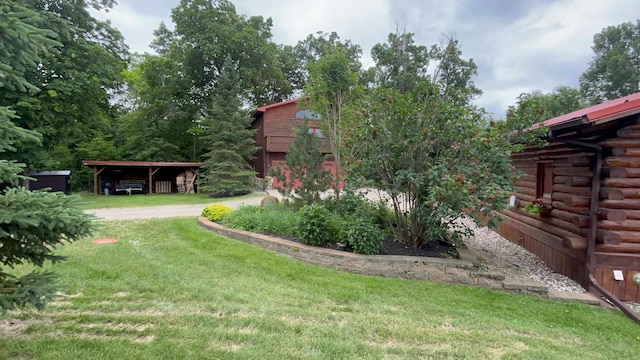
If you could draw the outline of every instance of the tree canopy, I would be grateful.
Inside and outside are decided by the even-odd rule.
[[[594,35],[592,48],[594,56],[587,70],[581,75],[580,80],[581,89],[590,103],[594,104],[632,94],[640,91],[640,19],[635,22],[629,22],[604,28],[600,33]]]

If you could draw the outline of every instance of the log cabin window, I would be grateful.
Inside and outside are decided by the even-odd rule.
[[[537,166],[536,196],[536,198],[546,198],[550,199],[552,191],[553,183],[553,168],[552,163],[538,163]]]

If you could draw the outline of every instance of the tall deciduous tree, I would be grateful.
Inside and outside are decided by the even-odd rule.
[[[0,104],[11,103],[20,119],[15,121],[19,126],[37,131],[43,135],[42,148],[19,143],[13,144],[21,150],[11,156],[16,159],[27,164],[28,169],[68,168],[74,170],[80,169],[82,159],[76,157],[75,150],[81,146],[88,146],[94,138],[101,138],[112,143],[114,121],[116,110],[110,101],[121,85],[121,72],[126,66],[127,48],[120,33],[107,23],[96,20],[89,13],[88,6],[99,8],[112,6],[114,1],[81,1],[27,0],[20,3],[39,14],[38,28],[50,30],[62,45],[53,51],[41,54],[37,67],[26,69],[24,76],[31,83],[41,88],[42,92],[11,92],[7,89],[0,91]]]
[[[280,60],[288,57],[282,57],[277,45],[271,41],[272,20],[256,16],[248,17],[237,13],[233,4],[227,0],[182,0],[172,11],[172,19],[176,27],[172,30],[163,24],[155,31],[155,39],[152,46],[158,55],[146,55],[128,74],[129,89],[133,99],[133,111],[122,119],[130,133],[134,134],[125,146],[125,156],[137,160],[198,160],[207,150],[201,130],[200,120],[211,110],[226,59],[230,57],[238,73],[238,88],[243,107],[253,107],[280,101],[290,96],[292,90]]]
[[[401,33],[397,32],[388,34],[387,43],[378,43],[371,49],[371,54],[376,66],[374,67],[376,75],[375,85],[393,88],[403,92],[409,91],[424,77],[428,75],[427,71],[430,59],[430,54],[429,50],[426,46],[415,44],[412,33]]]
[[[591,103],[598,103],[635,93],[640,91],[640,20],[636,20],[635,24],[631,22],[605,28],[599,33],[594,36],[592,49],[594,56],[588,68],[580,77],[581,89]]]
[[[460,49],[458,40],[452,36],[445,38],[442,44],[432,46],[430,56],[434,61],[436,65],[431,79],[433,83],[438,84],[441,94],[447,98],[461,105],[469,103],[471,100],[482,94],[481,90],[474,85],[473,78],[477,73],[477,66],[472,59],[466,59],[462,58],[462,53]]]
[[[336,195],[336,200],[339,201],[340,185],[343,174],[342,169],[343,165],[342,152],[344,136],[344,116],[345,108],[358,81],[358,72],[354,69],[352,60],[342,45],[331,48],[325,48],[325,54],[319,59],[309,63],[309,80],[305,88],[305,92],[308,97],[310,109],[321,116],[323,132],[329,144],[335,166],[335,173],[333,184]]]
[[[206,143],[210,150],[205,156],[205,164],[201,178],[200,187],[201,192],[209,193],[215,197],[222,197],[239,195],[249,193],[255,186],[254,179],[256,174],[249,164],[257,149],[253,137],[255,130],[249,129],[249,116],[241,110],[242,106],[240,80],[240,72],[237,64],[228,55],[222,68],[213,93],[212,103],[205,116],[202,124],[206,134]]]
[[[281,50],[280,55],[284,69],[292,85],[294,90],[303,90],[309,80],[309,65],[339,48],[348,60],[351,72],[359,72],[362,66],[359,60],[362,54],[361,47],[347,39],[342,41],[336,32],[327,33],[320,31],[313,34],[309,34],[305,39],[300,41],[294,46],[281,46]]]
[[[7,269],[26,262],[41,267],[46,261],[55,262],[64,259],[53,254],[54,249],[64,241],[73,241],[90,233],[91,227],[90,218],[74,206],[74,199],[59,193],[31,192],[17,185],[24,165],[4,158],[7,154],[16,151],[16,142],[28,141],[33,147],[40,142],[40,133],[16,126],[13,121],[19,120],[11,107],[16,104],[3,104],[0,108],[0,153],[3,157],[0,161],[0,313],[29,305],[41,308],[56,292],[53,273],[36,271],[20,276],[10,274]],[[10,0],[0,6],[0,89],[4,92],[38,92],[38,87],[25,78],[25,74],[42,64],[41,58],[60,44],[53,40],[56,33],[39,28],[44,19],[41,14]]]

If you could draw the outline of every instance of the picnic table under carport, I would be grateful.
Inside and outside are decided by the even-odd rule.
[[[82,160],[83,165],[93,167],[94,194],[97,195],[104,193],[125,191],[129,195],[133,192],[164,193],[177,192],[176,178],[179,174],[191,171],[195,173],[191,183],[186,185],[194,190],[199,168],[205,164],[201,162],[160,162],[126,161]],[[104,191],[105,187],[108,182],[109,186],[105,189],[112,189],[112,191]]]

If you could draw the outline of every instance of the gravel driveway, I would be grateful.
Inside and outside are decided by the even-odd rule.
[[[119,220],[142,219],[158,218],[179,217],[195,217],[199,216],[202,210],[207,204],[189,204],[187,205],[181,204],[179,205],[170,205],[143,207],[119,208],[97,209],[86,210],[85,212],[96,216],[101,220]],[[263,197],[257,195],[256,197],[218,202],[216,203],[228,205],[232,208],[236,208],[241,205],[259,204]],[[279,197],[277,192],[269,191],[270,195]]]

